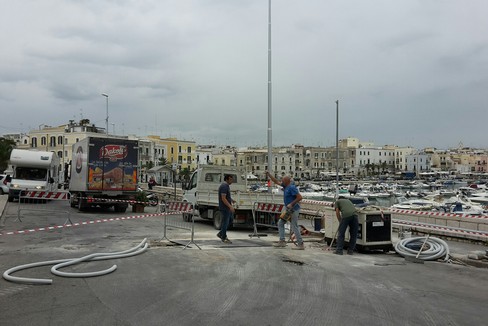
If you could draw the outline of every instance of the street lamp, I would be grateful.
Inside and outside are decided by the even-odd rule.
[[[109,116],[108,113],[108,100],[109,96],[105,93],[100,94],[105,97],[106,97],[106,132],[107,136],[109,134],[108,123]]]

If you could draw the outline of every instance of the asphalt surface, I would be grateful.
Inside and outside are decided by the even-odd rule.
[[[217,240],[212,224],[206,221],[195,221],[195,241],[201,250],[193,244],[185,250],[181,244],[188,244],[190,231],[172,228],[166,234],[171,241],[163,240],[162,217],[153,216],[119,219],[135,213],[94,212],[79,213],[72,209],[49,203],[43,207],[52,210],[22,211],[22,223],[17,220],[17,203],[8,203],[0,220],[0,272],[19,265],[49,260],[73,258],[99,252],[116,252],[132,248],[147,238],[151,246],[144,253],[131,257],[81,263],[61,270],[69,272],[87,272],[103,270],[117,264],[117,270],[104,276],[78,278],[60,277],[50,273],[51,266],[38,267],[16,272],[13,276],[52,279],[52,285],[34,285],[0,281],[1,325],[214,325],[222,323],[237,325],[486,325],[486,304],[488,297],[488,269],[455,263],[429,262],[422,264],[410,262],[393,252],[336,256],[316,239],[307,239],[305,251],[291,250],[292,244],[283,249],[272,248],[271,243],[277,240],[275,232],[266,237],[250,238],[248,229],[230,230],[229,236],[234,242],[229,246]],[[448,241],[453,254],[461,256],[475,250],[486,250],[486,246]],[[59,226],[65,222],[67,208],[73,223],[88,223],[48,230],[41,228]]]

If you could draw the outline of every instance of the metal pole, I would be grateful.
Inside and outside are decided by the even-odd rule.
[[[336,198],[338,198],[339,190],[338,186],[339,182],[339,135],[339,108],[339,100],[336,100]]]
[[[268,130],[267,134],[268,138],[268,168],[267,170],[271,173],[273,173],[272,140],[272,99],[271,66],[271,0],[269,0],[268,26]],[[267,192],[271,192],[271,187],[269,187]]]
[[[108,110],[108,100],[109,96],[107,94],[103,93],[101,95],[105,97],[106,97],[106,134],[109,135],[109,130],[108,123],[109,119]]]

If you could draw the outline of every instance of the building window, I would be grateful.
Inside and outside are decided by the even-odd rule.
[[[187,156],[187,163],[190,164],[191,164],[191,156]]]
[[[171,147],[171,154],[174,154],[174,149],[175,148]]]
[[[36,148],[37,146],[37,138],[35,137],[32,138],[32,143],[31,147]]]
[[[58,151],[57,154],[59,158],[62,158],[63,156],[63,152],[62,151]]]
[[[187,153],[191,153],[191,148],[190,145],[187,149]]]
[[[41,146],[45,146],[47,144],[46,139],[47,138],[43,136],[42,138],[41,136]]]
[[[56,145],[56,137],[52,136],[50,138],[50,145],[48,146],[55,147]]]
[[[178,146],[178,153],[181,153],[182,151],[182,150],[181,146]]]
[[[58,136],[58,144],[61,145],[63,144],[63,136]]]

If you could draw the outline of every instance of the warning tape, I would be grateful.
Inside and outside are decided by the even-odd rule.
[[[325,206],[333,207],[333,203],[332,202],[320,201],[313,200],[307,199],[302,199],[301,203],[315,204]]]
[[[462,214],[448,213],[444,213],[429,211],[423,211],[405,210],[393,208],[391,208],[390,211],[402,214],[413,215],[426,215],[430,216],[451,217],[461,217],[465,218],[484,219],[488,219],[488,215],[468,215]]]
[[[393,223],[396,224],[404,225],[434,230],[439,230],[456,234],[471,235],[479,236],[484,237],[488,237],[488,232],[479,231],[475,230],[461,229],[457,229],[441,226],[429,224],[414,222],[401,220],[393,219]]]
[[[23,234],[27,234],[42,231],[50,231],[60,229],[64,229],[72,227],[85,226],[109,222],[130,220],[135,219],[139,219],[149,217],[153,217],[169,215],[177,215],[177,212],[171,212],[167,213],[156,213],[140,215],[132,216],[111,218],[94,220],[69,224],[44,227],[23,230],[9,231],[0,234],[0,236],[16,235]]]

